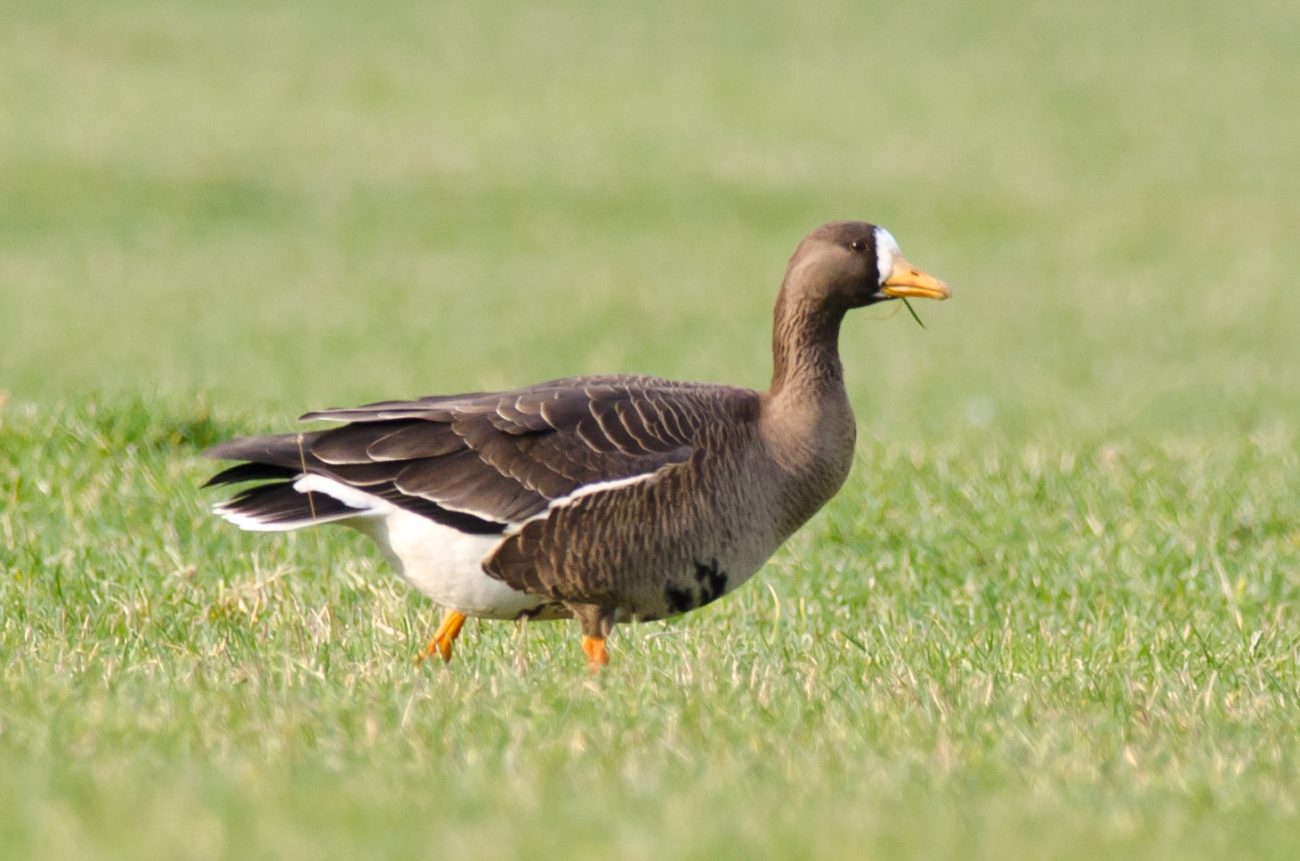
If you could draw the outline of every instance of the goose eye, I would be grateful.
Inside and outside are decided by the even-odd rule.
[[[854,240],[850,243],[850,247],[853,251],[858,252],[864,251],[866,246],[864,241],[859,239],[860,240]]]

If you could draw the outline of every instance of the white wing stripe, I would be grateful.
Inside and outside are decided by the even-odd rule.
[[[294,490],[300,493],[316,492],[326,495],[351,508],[357,509],[359,514],[387,513],[396,507],[384,499],[333,479],[317,474],[308,474],[298,479],[293,486]]]
[[[503,533],[503,537],[507,538],[517,534],[528,524],[535,521],[544,520],[557,510],[572,504],[582,498],[596,494],[654,480],[665,470],[678,464],[669,464],[654,471],[617,479],[583,485],[566,495],[550,501],[546,510],[517,523],[509,525]]]
[[[581,498],[595,494],[648,481],[656,477],[659,470],[607,481],[597,482],[580,486],[568,494],[550,501],[548,505],[548,510],[553,510],[570,504]]]

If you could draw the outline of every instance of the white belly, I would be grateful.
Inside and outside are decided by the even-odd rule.
[[[485,556],[502,540],[501,536],[466,534],[396,506],[386,500],[321,476],[311,475],[298,480],[294,487],[300,492],[313,491],[327,494],[358,510],[358,516],[339,521],[370,536],[406,581],[444,608],[456,610],[470,616],[494,619],[513,619],[542,605],[545,599],[515,590],[485,573],[481,563]]]
[[[496,619],[512,619],[541,605],[544,599],[517,591],[487,574],[482,567],[482,560],[501,540],[500,536],[466,534],[403,509],[397,509],[377,518],[359,518],[349,523],[374,539],[386,556],[407,582],[440,605],[476,617]]]

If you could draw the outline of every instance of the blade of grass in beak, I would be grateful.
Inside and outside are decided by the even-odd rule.
[[[924,323],[922,322],[906,297],[902,297],[902,301],[911,316],[922,329],[926,329]]]

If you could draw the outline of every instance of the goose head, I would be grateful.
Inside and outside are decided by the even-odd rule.
[[[803,301],[840,311],[903,298],[948,299],[952,293],[945,283],[910,263],[903,255],[896,240],[887,229],[863,222],[842,221],[825,224],[813,231],[801,242],[790,262],[786,284],[800,294]]]

